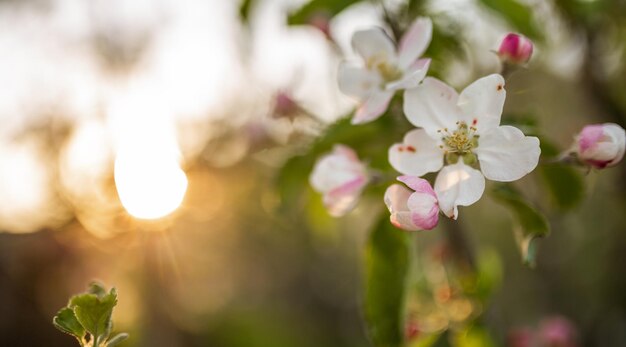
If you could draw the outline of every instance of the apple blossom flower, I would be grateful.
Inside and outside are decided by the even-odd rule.
[[[418,87],[405,91],[404,102],[404,111],[409,121],[414,125],[421,128],[413,130],[406,134],[403,143],[393,145],[389,150],[389,161],[395,169],[405,175],[420,176],[430,172],[440,171],[436,179],[434,187],[441,210],[450,218],[456,219],[458,215],[457,206],[468,206],[479,200],[483,193],[485,185],[485,178],[496,181],[505,182],[515,181],[533,170],[537,166],[540,153],[539,140],[535,137],[527,137],[518,129],[512,126],[500,126],[500,119],[506,95],[503,76],[495,74],[478,79],[459,94],[453,88],[434,78],[427,78]],[[480,163],[480,170],[473,168]]]
[[[625,130],[617,124],[611,123],[597,124],[585,126],[576,138],[576,146],[575,150],[580,160],[589,165],[599,169],[615,165],[622,160],[625,152],[626,140]]]
[[[415,87],[426,76],[431,59],[418,59],[429,45],[432,35],[432,22],[427,18],[417,18],[412,24],[400,41],[397,52],[394,43],[381,27],[356,32],[352,38],[352,45],[357,54],[361,56],[364,64],[358,65],[344,62],[340,65],[338,75],[339,87],[342,92],[358,99],[360,104],[352,121],[353,125],[374,121],[384,113],[396,90]]]
[[[317,191],[323,194],[323,203],[331,215],[337,217],[342,216],[354,208],[363,189],[368,182],[369,178],[365,165],[359,161],[356,153],[349,147],[342,145],[335,145],[332,152],[318,159],[310,176],[309,180],[312,187]]]
[[[531,40],[519,34],[509,33],[502,41],[497,53],[502,62],[518,65],[519,64],[524,64],[530,60],[533,52],[533,44]]]
[[[413,176],[401,176],[396,178],[407,185],[412,191],[399,184],[393,184],[385,191],[384,200],[391,214],[390,219],[391,223],[397,227],[408,231],[427,230],[433,229],[438,223],[438,216],[439,208],[436,194],[430,184],[424,179]]]

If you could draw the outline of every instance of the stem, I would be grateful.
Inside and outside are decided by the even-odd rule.
[[[476,272],[476,266],[474,251],[469,241],[461,224],[457,221],[444,219],[446,220],[444,230],[447,240],[449,246],[455,259],[462,269],[472,272]]]

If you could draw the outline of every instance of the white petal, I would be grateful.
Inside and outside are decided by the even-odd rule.
[[[415,20],[402,38],[399,45],[399,56],[398,60],[401,67],[409,67],[416,59],[422,55],[430,43],[432,36],[432,21],[428,18],[420,17]]]
[[[478,147],[475,151],[479,159],[481,170],[487,179],[504,182],[508,182],[516,180],[531,172],[537,166],[540,154],[539,140],[535,137],[526,136],[517,128],[510,126],[501,126],[487,132],[480,137]]]
[[[355,66],[345,62],[340,64],[338,72],[338,79],[339,89],[345,94],[364,100],[375,90],[379,90],[382,82],[380,76],[376,72],[368,70],[362,67]]]
[[[391,223],[397,227],[406,230],[412,231],[421,230],[412,221],[410,212],[407,205],[408,200],[412,193],[413,192],[401,185],[397,184],[394,184],[388,187],[384,195],[384,201],[391,214],[390,219]]]
[[[458,211],[457,206],[468,206],[478,201],[484,192],[485,184],[485,180],[481,172],[466,165],[460,160],[457,164],[445,166],[439,173],[436,179],[434,188],[436,192],[440,207],[444,214],[451,218],[456,219],[458,215]]]
[[[478,79],[462,91],[458,100],[458,105],[463,111],[464,120],[469,124],[473,124],[478,129],[477,133],[483,133],[488,130],[499,126],[502,112],[506,96],[506,92],[504,88],[505,82],[503,77],[498,74],[493,74],[488,76]],[[474,124],[473,120],[476,120],[476,124]]]
[[[455,90],[441,81],[431,77],[426,77],[421,85],[415,88],[406,90],[404,96],[404,111],[409,121],[414,125],[418,127],[423,127],[430,136],[434,138],[439,138],[437,131],[444,128],[453,128],[458,120],[461,119],[461,111],[457,106],[458,95]]]
[[[434,140],[422,129],[414,129],[405,135],[403,143],[393,145],[389,150],[389,160],[392,167],[396,170],[406,175],[421,176],[427,173],[438,171],[443,165],[444,152],[438,146],[438,142]]]
[[[387,109],[389,103],[394,93],[391,91],[377,91],[369,95],[369,96],[360,106],[357,110],[352,120],[352,124],[361,124],[369,122],[374,120],[381,116]]]
[[[352,38],[352,47],[363,59],[365,61],[372,59],[390,60],[395,61],[396,57],[395,46],[392,40],[382,28],[375,27],[367,30],[357,31]]]
[[[402,77],[398,80],[387,84],[385,87],[386,90],[394,90],[414,88],[417,87],[427,74],[431,60],[429,59],[419,59],[411,66],[404,73]]]

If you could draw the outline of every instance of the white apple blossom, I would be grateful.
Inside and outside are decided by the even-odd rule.
[[[323,203],[331,215],[337,217],[342,216],[354,208],[363,189],[369,180],[369,176],[366,167],[358,158],[356,153],[350,148],[340,144],[334,146],[333,151],[318,159],[310,176],[309,180],[312,187],[317,191],[323,195]]]
[[[624,157],[626,142],[626,137],[625,130],[619,125],[611,123],[588,125],[584,127],[577,137],[576,142],[575,150],[580,160],[587,164],[600,169],[616,165]]]
[[[409,121],[414,125],[421,128],[410,131],[405,137],[403,143],[393,145],[389,150],[389,161],[394,168],[405,175],[421,176],[427,173],[441,170],[436,179],[434,187],[441,209],[448,217],[456,219],[458,215],[457,206],[468,206],[479,200],[485,188],[485,178],[496,181],[507,182],[517,180],[533,170],[537,166],[540,153],[539,140],[535,137],[527,137],[517,128],[510,126],[500,126],[500,120],[506,95],[503,76],[496,74],[478,79],[459,94],[453,88],[434,78],[427,78],[418,87],[405,91],[404,100],[404,111]],[[479,162],[480,170],[474,168]]]
[[[352,121],[353,125],[374,121],[384,113],[396,90],[415,87],[422,81],[428,70],[430,59],[418,59],[424,52],[430,43],[432,35],[432,21],[427,18],[417,18],[412,24],[400,41],[397,52],[393,41],[382,28],[374,28],[356,32],[352,38],[352,44],[353,48],[363,61],[360,65],[344,62],[340,65],[338,75],[339,87],[342,92],[358,99],[360,104]]]
[[[436,194],[427,180],[414,176],[401,176],[397,179],[406,184],[412,191],[399,184],[391,185],[386,191],[384,197],[385,203],[391,214],[390,219],[391,223],[397,227],[408,231],[427,230],[433,229],[438,223],[438,218],[439,208]]]

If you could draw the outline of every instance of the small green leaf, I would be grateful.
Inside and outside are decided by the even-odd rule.
[[[243,22],[247,22],[249,18],[251,5],[253,1],[251,0],[243,0],[240,5],[239,10],[240,18],[241,18]]]
[[[117,345],[125,340],[129,337],[129,335],[125,333],[121,333],[108,340],[106,347],[113,347]]]
[[[84,337],[86,332],[83,326],[79,322],[76,317],[72,309],[66,307],[61,309],[53,319],[53,323],[55,327],[62,331],[66,333],[75,336],[80,342]]]
[[[408,269],[409,260],[408,239],[407,233],[392,226],[386,215],[378,224],[371,234],[367,244],[365,260],[366,264],[365,313],[368,324],[369,332],[375,346],[380,347],[396,347],[402,345],[403,340],[402,317],[405,287],[405,279]]]
[[[550,226],[545,216],[529,204],[526,200],[519,192],[509,185],[502,185],[493,192],[494,198],[509,208],[513,214],[518,226],[516,230],[516,236],[521,250],[524,263],[530,266],[534,266],[535,262],[536,246],[534,240],[539,237],[543,237],[549,234],[550,230]]]
[[[101,340],[106,337],[111,328],[111,319],[112,311],[117,303],[117,295],[114,287],[109,293],[99,297],[95,294],[87,293],[74,296],[70,300],[69,307],[73,309],[77,319],[84,328],[96,339]]]
[[[480,0],[481,3],[498,14],[524,35],[534,39],[542,38],[533,21],[532,11],[526,6],[515,0]]]

